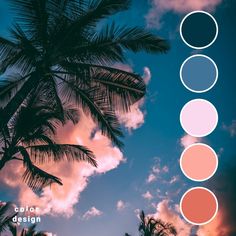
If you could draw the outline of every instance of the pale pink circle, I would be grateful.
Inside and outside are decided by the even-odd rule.
[[[187,133],[192,136],[197,137],[203,137],[208,135],[213,132],[217,125],[218,121],[218,114],[216,108],[209,101],[202,99],[196,99],[187,103],[183,108],[180,115],[180,120],[182,127],[185,131]]]

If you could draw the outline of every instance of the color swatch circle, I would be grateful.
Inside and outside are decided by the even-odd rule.
[[[194,99],[196,100],[192,100],[186,104],[185,105],[182,109],[180,115],[180,122],[182,127],[186,133],[192,136],[197,137],[203,137],[208,135],[213,132],[217,125],[218,121],[218,114],[216,108],[209,101],[202,99]]]
[[[218,78],[218,69],[216,63],[210,58],[204,55],[198,54],[191,56],[185,60],[181,67],[180,71],[180,75],[181,81],[186,88],[192,92],[201,93],[209,91],[216,83]]]
[[[218,35],[218,25],[215,19],[212,15],[207,12],[203,11],[193,11],[185,16],[182,21],[180,27],[180,34],[183,41],[190,47],[196,49],[203,49],[208,47],[214,43]]]
[[[196,188],[192,188],[185,193],[182,198],[180,202],[180,210],[185,220],[192,224],[197,225],[203,225],[208,223],[213,220],[217,213],[218,209],[218,202],[216,197],[213,192],[205,188],[201,187],[194,187]]]
[[[213,149],[209,146],[205,144],[200,143],[196,143],[196,144],[191,145],[183,151],[183,152],[180,159],[180,166],[182,171],[186,177],[194,181],[203,181],[207,180],[212,177],[215,173],[218,167],[218,160],[217,155]]]

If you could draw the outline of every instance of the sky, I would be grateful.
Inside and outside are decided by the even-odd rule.
[[[57,236],[72,236],[77,235],[90,236],[95,234],[106,236],[121,236],[126,232],[132,235],[138,235],[138,212],[143,209],[147,215],[153,215],[175,225],[180,236],[232,236],[236,234],[234,210],[236,206],[233,202],[236,185],[232,180],[235,175],[236,159],[236,124],[235,69],[236,43],[235,15],[236,5],[234,0],[149,0],[133,1],[131,9],[112,18],[122,25],[139,25],[147,28],[170,41],[171,49],[166,55],[149,55],[145,53],[132,54],[127,52],[128,63],[124,65],[118,64],[113,66],[126,70],[138,72],[143,76],[148,88],[146,97],[132,107],[129,114],[119,116],[120,122],[124,125],[125,135],[124,141],[125,147],[123,152],[112,146],[110,141],[98,131],[92,139],[90,135],[95,126],[93,122],[86,117],[82,117],[81,121],[75,128],[69,125],[59,131],[59,136],[68,142],[75,142],[89,146],[97,156],[99,166],[96,170],[83,163],[77,164],[60,163],[58,166],[50,165],[47,168],[62,177],[64,187],[53,186],[51,190],[46,188],[40,197],[33,194],[21,181],[18,177],[21,170],[19,166],[11,164],[0,175],[0,201],[12,201],[23,206],[27,204],[38,205],[43,211],[42,222],[38,225],[39,229],[46,230]],[[185,191],[194,186],[206,186],[215,193],[219,201],[219,211],[213,222],[198,228],[187,223],[181,216],[179,212],[179,201]],[[205,50],[193,50],[182,42],[179,32],[179,26],[182,18],[192,10],[205,10],[211,13],[217,21],[219,26],[219,35],[214,44]],[[180,156],[185,147],[196,142],[202,142],[211,146],[218,153],[219,167],[215,175],[209,180],[203,183],[195,183],[187,179],[180,170],[179,161]],[[217,64],[219,71],[219,79],[214,88],[203,94],[196,94],[189,91],[182,85],[179,76],[179,72],[181,65],[186,58],[197,53],[204,54],[212,58]],[[179,114],[185,103],[196,98],[207,99],[215,105],[219,114],[218,126],[212,134],[203,138],[194,138],[184,133],[179,121]],[[7,30],[12,21],[12,17],[7,0],[0,0],[0,36],[7,35]]]

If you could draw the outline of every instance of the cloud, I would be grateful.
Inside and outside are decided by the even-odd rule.
[[[149,183],[153,182],[157,179],[155,175],[151,173],[148,177],[146,181],[148,183]]]
[[[197,236],[229,236],[233,234],[230,234],[230,228],[227,224],[227,222],[223,224],[222,224],[224,220],[224,216],[223,209],[219,211],[218,210],[217,216],[209,223],[205,225],[199,227],[199,228],[197,231]]]
[[[159,158],[155,158],[155,162],[154,166],[152,166],[150,173],[146,180],[146,184],[147,182],[148,184],[154,182],[163,174],[165,174],[169,172],[169,167],[167,165],[161,166],[161,159]]]
[[[179,176],[177,175],[178,176],[173,176],[170,181],[169,184],[173,184],[177,182],[179,180]]]
[[[233,120],[230,125],[226,126],[228,125],[223,124],[222,129],[223,127],[223,130],[227,131],[230,135],[231,137],[235,137],[236,135],[236,120]]]
[[[139,214],[140,216],[141,210],[137,208],[137,209],[134,210],[134,213],[138,219],[140,219]]]
[[[121,211],[125,209],[128,205],[128,203],[123,202],[125,201],[119,200],[116,205],[116,207],[117,211]]]
[[[223,0],[167,0],[151,0],[151,8],[147,14],[146,17],[147,26],[149,27],[156,28],[160,28],[162,25],[162,21],[161,23],[162,18],[166,13],[171,12],[178,14],[185,14],[195,10],[204,10],[210,12],[214,12],[216,8]]]
[[[95,217],[100,216],[104,213],[103,212],[99,210],[95,207],[91,207],[88,211],[84,213],[83,218],[83,219],[88,220],[91,218]]]
[[[176,227],[178,234],[178,236],[189,236],[191,232],[192,226],[180,217],[179,209],[178,206],[175,206],[174,208],[170,206],[170,204],[169,200],[165,199],[156,205],[156,211],[154,214],[148,215],[153,217],[156,219],[160,219],[164,221],[165,222],[171,223]]]
[[[235,184],[236,174],[235,170],[236,168],[235,160],[234,157],[230,164],[224,165],[222,162],[221,166],[223,166],[217,173],[215,176],[206,183],[206,187],[212,190],[216,195],[218,199],[219,205],[219,210],[216,218],[212,222],[207,225],[200,227],[198,231],[199,236],[207,235],[208,236],[232,236],[236,235],[236,226],[235,224],[236,220],[236,216],[235,212],[236,206],[235,198],[236,190],[236,182]]]
[[[118,115],[117,113],[119,122],[131,132],[131,131],[140,127],[144,124],[145,114],[146,113],[141,110],[144,104],[144,99],[141,99],[141,100],[137,102],[130,107],[130,111],[126,113],[119,113]]]
[[[142,197],[147,200],[152,200],[153,199],[153,195],[148,191],[146,193],[142,194]]]
[[[74,211],[74,205],[78,203],[80,197],[80,193],[87,187],[90,177],[99,174],[103,174],[118,167],[125,160],[123,155],[119,149],[113,146],[110,140],[104,136],[102,136],[100,131],[95,132],[94,136],[90,136],[96,130],[96,126],[92,120],[84,115],[81,115],[79,124],[75,126],[69,124],[60,130],[58,136],[60,141],[72,144],[77,143],[82,144],[90,148],[94,153],[97,159],[98,164],[98,168],[93,168],[89,164],[82,162],[78,163],[76,162],[67,163],[69,162],[48,163],[40,167],[61,178],[63,182],[63,187],[55,184],[50,187],[44,188],[41,194],[38,196],[23,183],[21,179],[21,174],[23,171],[22,166],[15,162],[9,162],[0,174],[0,181],[4,183],[9,187],[18,189],[18,201],[21,206],[38,206],[41,210],[41,214],[62,215],[69,217],[73,215]]]
[[[165,165],[162,169],[162,170],[164,173],[168,173],[169,171],[169,170],[168,166]]]
[[[144,67],[144,70],[143,79],[145,83],[145,84],[149,84],[150,81],[152,76],[151,72],[149,67]]]
[[[202,142],[202,138],[194,137],[187,134],[183,136],[180,140],[180,145],[184,148],[186,148],[195,143]]]

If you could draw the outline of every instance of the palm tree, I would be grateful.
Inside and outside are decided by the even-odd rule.
[[[31,92],[37,91],[39,87],[44,86],[51,94],[50,100],[54,102],[62,111],[63,107],[62,102],[64,98],[69,102],[74,104],[92,117],[104,135],[110,138],[115,145],[122,147],[121,139],[122,133],[114,110],[128,111],[130,106],[145,95],[145,84],[141,76],[118,69],[112,65],[126,62],[125,51],[131,51],[135,53],[142,51],[149,53],[165,53],[169,48],[168,43],[164,40],[144,29],[139,27],[118,26],[114,23],[104,25],[104,21],[115,14],[128,9],[131,5],[131,0],[93,0],[89,1],[81,0],[11,0],[11,6],[16,16],[16,21],[10,30],[10,38],[0,37],[0,70],[5,78],[0,81],[0,99],[2,103],[3,113],[0,122],[0,128],[5,126]]]
[[[177,232],[174,226],[170,223],[166,223],[159,219],[155,219],[152,217],[146,217],[144,211],[141,211],[140,215],[140,219],[139,230],[141,236],[160,236],[177,235]]]
[[[1,233],[11,228],[12,227],[14,227],[14,225],[12,221],[12,218],[17,214],[13,209],[13,204],[10,202],[5,203],[1,202],[0,203],[0,236],[1,234]]]
[[[78,122],[78,118],[76,110],[73,107],[63,104],[63,114],[61,111],[49,106],[47,101],[40,99],[42,97],[39,92],[38,96],[33,94],[28,101],[23,103],[14,116],[0,133],[0,160],[0,170],[4,167],[6,163],[13,160],[22,162],[25,168],[25,171],[22,176],[24,181],[34,190],[40,190],[44,187],[56,183],[62,185],[61,180],[38,167],[36,165],[52,161],[56,163],[65,159],[68,161],[85,161],[96,167],[97,165],[94,154],[84,146],[78,145],[65,144],[57,143],[55,138],[56,130],[59,125],[64,124],[69,119],[75,123]]]
[[[42,231],[37,232],[36,229],[35,231],[36,225],[34,224],[32,225],[28,228],[24,228],[21,232],[20,236],[47,236],[48,234],[46,232]],[[14,235],[14,234],[11,236],[16,236],[18,235]]]
[[[159,219],[155,219],[152,217],[146,217],[144,211],[141,211],[140,216],[139,230],[140,236],[176,236],[177,234],[177,232],[174,226],[170,223],[166,223]],[[125,236],[130,236],[130,235],[126,233]]]
[[[19,233],[19,227],[18,229],[17,225],[11,225],[13,226],[9,227],[9,231],[11,232],[12,236],[47,236],[48,234],[46,232],[42,231],[37,232],[35,229],[36,228],[36,224],[34,224],[27,228],[23,228]]]
[[[8,202],[4,203],[0,202],[0,236],[2,232],[7,231],[11,232],[12,236],[43,236],[47,236],[47,233],[42,231],[38,232],[35,230],[36,226],[36,224],[34,224],[27,228],[22,229],[20,233],[20,235],[18,234],[19,228],[12,220],[17,214],[14,210],[14,207],[12,203],[10,202]]]

